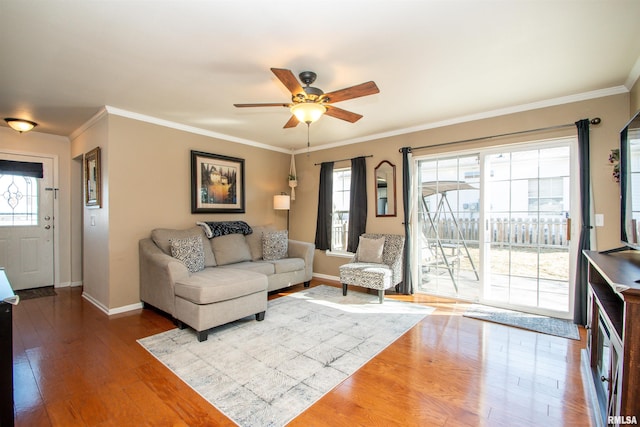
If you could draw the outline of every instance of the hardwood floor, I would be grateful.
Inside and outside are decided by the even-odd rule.
[[[462,317],[466,304],[420,295],[387,297],[434,306],[438,309],[293,421],[292,426],[546,426],[591,426],[591,412],[586,402],[580,366],[580,351],[585,345],[585,330],[581,330],[581,341],[560,338]],[[170,320],[153,310],[139,310],[109,318],[81,297],[81,288],[56,289],[58,296],[21,301],[14,309],[14,390],[17,426],[119,426],[128,425],[179,426],[235,425],[136,343],[136,339],[174,328]],[[303,289],[298,286],[288,289],[287,293]],[[312,286],[321,283],[314,279]]]

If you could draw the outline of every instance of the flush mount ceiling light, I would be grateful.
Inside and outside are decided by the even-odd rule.
[[[296,117],[298,121],[303,123],[310,124],[320,119],[327,109],[324,105],[318,103],[312,102],[301,102],[293,105],[290,109],[291,113]]]
[[[5,120],[10,127],[20,133],[27,132],[33,129],[38,124],[34,122],[27,120],[15,118],[5,118]]]

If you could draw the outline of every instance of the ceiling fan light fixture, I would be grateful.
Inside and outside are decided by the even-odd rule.
[[[38,124],[34,122],[27,120],[15,118],[5,118],[5,120],[10,127],[20,133],[27,132],[33,129]]]
[[[291,107],[291,113],[301,122],[309,124],[314,122],[318,120],[327,110],[325,106],[321,104],[313,102],[303,102],[301,103],[297,103]]]

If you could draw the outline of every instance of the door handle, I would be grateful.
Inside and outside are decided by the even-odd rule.
[[[46,225],[44,228],[47,230],[51,228],[51,226],[50,225]]]
[[[46,221],[49,221],[51,219],[50,216],[49,217],[48,215],[44,217],[45,222]]]

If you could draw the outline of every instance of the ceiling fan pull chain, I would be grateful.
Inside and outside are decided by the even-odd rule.
[[[310,136],[309,138],[310,130],[310,124],[311,123],[307,122],[307,157],[309,157],[310,153]]]

